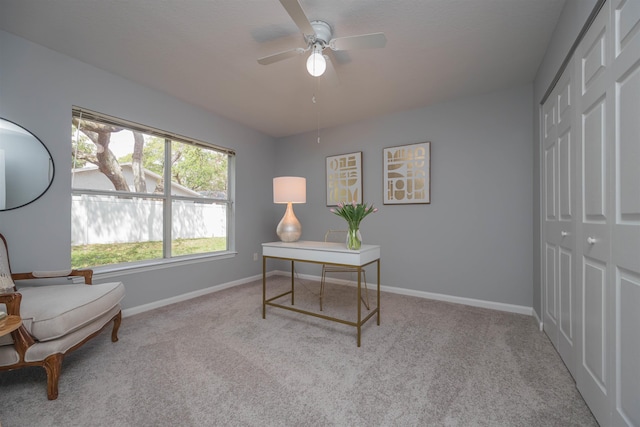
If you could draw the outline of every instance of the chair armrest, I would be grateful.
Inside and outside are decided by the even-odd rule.
[[[0,304],[4,304],[6,306],[8,315],[13,315],[20,316],[20,305],[22,297],[21,293],[15,292],[10,293],[0,294]]]
[[[31,335],[27,331],[23,324],[19,328],[11,333],[14,343],[15,348],[19,355],[19,361],[24,364],[24,360],[27,349],[33,345],[35,341]],[[21,294],[17,292],[12,292],[14,293],[0,294],[0,303],[4,303],[7,309],[8,315],[13,315],[20,316],[20,305],[22,298]]]
[[[35,271],[31,272],[32,275],[39,278],[65,277],[69,275],[71,271],[73,270],[69,269],[67,270],[63,270],[41,271]]]
[[[49,271],[37,271],[26,273],[14,273],[11,275],[13,280],[26,280],[31,279],[54,278],[65,277],[80,276],[84,277],[84,284],[92,284],[93,270],[89,269],[85,269],[81,270],[71,270]]]

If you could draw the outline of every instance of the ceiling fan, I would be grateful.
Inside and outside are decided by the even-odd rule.
[[[307,60],[307,69],[310,74],[315,77],[321,76],[326,71],[328,57],[321,52],[327,47],[334,51],[371,48],[383,48],[386,44],[386,38],[383,32],[336,38],[332,38],[332,30],[329,24],[320,20],[309,21],[301,5],[299,0],[280,0],[280,2],[295,23],[302,32],[307,45],[303,48],[296,48],[273,54],[258,59],[258,64],[267,65],[302,54],[311,50],[311,54]]]

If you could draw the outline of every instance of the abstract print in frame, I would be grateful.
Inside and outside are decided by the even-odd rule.
[[[326,157],[326,202],[327,206],[335,206],[339,203],[362,203],[362,152],[352,153]]]
[[[383,204],[430,204],[430,141],[416,144],[383,148]]]

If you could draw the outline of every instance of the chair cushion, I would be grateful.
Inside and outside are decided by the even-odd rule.
[[[23,323],[32,336],[39,341],[46,341],[56,339],[80,328],[107,312],[120,303],[124,295],[124,285],[120,282],[88,285],[82,284],[73,284],[42,286],[22,286],[17,289],[23,295],[20,310]]]

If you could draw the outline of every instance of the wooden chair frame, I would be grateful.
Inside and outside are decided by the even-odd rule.
[[[58,396],[58,386],[62,363],[65,355],[77,349],[92,338],[96,336],[113,321],[113,326],[111,337],[112,342],[118,342],[117,334],[121,323],[122,316],[121,310],[100,329],[86,337],[63,353],[52,354],[40,361],[25,362],[25,355],[28,349],[36,343],[23,324],[11,333],[15,348],[19,356],[19,361],[11,365],[0,366],[0,371],[12,370],[30,366],[41,366],[45,369],[47,376],[47,395],[49,400],[55,400]],[[50,272],[50,274],[34,274],[35,272],[10,274],[14,281],[19,280],[67,277],[79,276],[84,277],[84,282],[87,286],[92,284],[93,271],[88,269],[59,272]],[[20,307],[22,296],[14,285],[13,293],[0,294],[0,304],[6,304],[7,314],[20,316]],[[4,236],[0,234],[1,244],[5,245],[8,259],[8,246]]]

